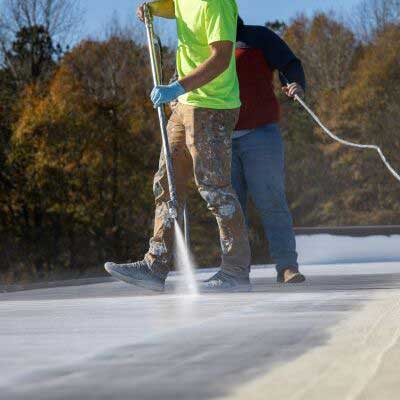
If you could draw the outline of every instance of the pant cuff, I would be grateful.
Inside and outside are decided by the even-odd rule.
[[[145,258],[144,258],[148,266],[153,274],[158,277],[165,280],[167,277],[170,271],[170,266],[166,263],[162,263],[156,260],[155,260],[153,256],[149,254],[146,254]]]
[[[284,271],[289,268],[291,268],[297,272],[299,272],[299,266],[297,262],[287,262],[283,263],[279,263],[276,267],[277,272],[280,273]]]

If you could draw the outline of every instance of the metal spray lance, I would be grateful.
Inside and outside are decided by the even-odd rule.
[[[178,212],[177,214],[178,205],[176,188],[171,154],[166,126],[167,126],[165,111],[162,104],[157,110],[158,114],[163,146],[163,150],[166,163],[166,168],[169,186],[170,200],[168,203],[168,207],[169,217],[172,219],[177,219]],[[153,18],[149,7],[146,3],[144,6],[144,19],[146,30],[149,54],[150,56],[151,68],[154,86],[157,86],[161,84],[161,73],[159,64],[157,61],[156,46],[155,48],[156,36],[154,32]]]

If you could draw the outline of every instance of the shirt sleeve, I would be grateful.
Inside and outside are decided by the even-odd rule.
[[[223,0],[208,0],[207,3],[205,13],[205,27],[207,40],[208,44],[220,41],[230,41],[234,43],[236,42],[237,21],[238,14],[235,2]]]
[[[283,67],[279,69],[281,83],[284,85],[295,82],[301,85],[304,91],[306,91],[306,81],[304,69],[300,60],[299,59],[295,59]]]
[[[296,82],[302,86],[305,91],[306,87],[306,80],[304,70],[301,61],[296,56],[286,42],[278,35],[267,27],[252,26],[247,28],[245,35],[248,42],[254,47],[262,49],[266,60],[271,69],[277,70],[281,73],[282,83],[286,84],[286,82],[282,81],[287,79],[289,83]]]

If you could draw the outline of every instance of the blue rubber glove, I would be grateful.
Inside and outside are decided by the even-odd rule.
[[[176,99],[180,96],[186,93],[186,91],[182,85],[177,81],[167,86],[155,86],[151,94],[151,99],[154,105],[154,108],[158,108],[163,104],[168,103]]]

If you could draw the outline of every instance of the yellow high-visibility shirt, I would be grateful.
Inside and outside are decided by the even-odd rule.
[[[239,84],[236,70],[235,49],[237,30],[238,7],[235,0],[174,0],[178,36],[177,67],[179,78],[183,78],[208,59],[211,55],[209,44],[220,41],[230,41],[234,44],[229,68],[211,82],[200,88],[185,94],[179,97],[179,102],[196,107],[216,109],[233,109],[241,107],[240,101]]]

